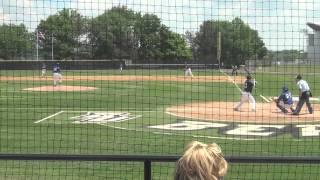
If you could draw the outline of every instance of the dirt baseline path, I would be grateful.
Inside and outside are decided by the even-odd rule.
[[[242,83],[245,79],[245,77],[239,76],[234,77],[222,76],[197,76],[193,77],[177,76],[148,76],[126,75],[120,75],[118,76],[63,76],[63,81],[164,81],[185,82],[227,82]],[[52,81],[52,77],[48,76],[44,77],[32,76],[19,77],[7,76],[0,76],[0,81]]]
[[[198,76],[194,77],[176,76],[152,76],[122,75],[118,75],[116,76],[63,76],[62,80],[65,81],[155,81],[178,82],[222,82],[237,83],[241,83],[244,79],[244,77],[238,76],[234,77],[224,76]],[[95,87],[77,86],[61,86],[57,87],[49,86],[44,86],[40,87],[27,88],[23,90],[30,91],[65,91],[63,92],[70,91],[91,91],[96,89]],[[37,76],[26,76],[22,77],[14,76],[0,76],[0,81],[53,81],[53,78],[50,76],[41,77]]]
[[[234,111],[233,108],[236,104],[236,102],[200,102],[198,103],[185,104],[171,107],[166,109],[167,113],[178,117],[194,119],[195,120],[201,120],[219,122],[251,123],[264,124],[296,124],[301,122],[308,123],[316,122],[320,121],[320,111],[316,110],[320,108],[320,104],[312,104],[315,110],[313,114],[309,114],[305,105],[298,116],[291,115],[290,113],[286,114],[279,112],[274,103],[257,103],[257,112],[252,112],[250,107],[248,103],[243,105],[240,112],[238,111]]]

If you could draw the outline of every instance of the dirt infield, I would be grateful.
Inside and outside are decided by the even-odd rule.
[[[285,114],[278,111],[274,103],[257,103],[257,112],[252,112],[248,105],[248,103],[243,105],[241,112],[235,111],[234,112],[233,107],[237,104],[233,102],[198,102],[200,103],[185,104],[171,107],[166,109],[167,113],[176,116],[184,118],[188,118],[196,120],[201,120],[219,122],[225,122],[246,123],[269,124],[296,124],[302,122],[306,123],[310,123],[320,121],[320,111],[315,111],[320,108],[320,105],[316,104],[312,104],[315,110],[313,114],[309,114],[306,109],[306,107],[303,108],[299,116],[295,116],[290,114],[291,113]]]
[[[245,77],[239,76],[234,77],[222,76],[197,76],[193,77],[175,76],[150,76],[125,75],[121,76],[63,76],[63,81],[164,81],[185,82],[227,82],[242,83],[245,79]],[[0,81],[52,81],[52,77],[46,76],[48,77],[40,77],[34,76],[26,77],[0,76]]]
[[[23,90],[30,91],[42,91],[46,92],[51,91],[70,92],[79,91],[92,91],[98,89],[94,87],[80,86],[42,86],[40,87],[36,87],[23,89]]]

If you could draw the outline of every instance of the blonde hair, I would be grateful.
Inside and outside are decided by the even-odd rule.
[[[177,162],[176,169],[175,180],[217,180],[222,177],[226,174],[228,165],[226,161],[223,157],[221,149],[217,144],[213,143],[208,145],[197,141],[193,141],[187,145],[183,155]]]

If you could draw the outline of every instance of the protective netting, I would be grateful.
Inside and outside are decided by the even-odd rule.
[[[207,143],[215,142],[220,145],[225,156],[242,156],[317,157],[319,153],[320,117],[318,92],[320,63],[320,13],[320,2],[296,0],[270,0],[266,1],[250,0],[189,0],[155,1],[67,0],[44,1],[34,0],[0,0],[0,153],[31,154],[106,155],[181,155],[186,144],[195,140]],[[3,160],[0,164],[0,179],[144,179],[143,162],[77,161],[31,161]],[[316,164],[251,164],[231,163],[225,179],[318,179],[320,167]],[[175,170],[175,162],[154,162],[152,166],[152,179],[173,179]]]

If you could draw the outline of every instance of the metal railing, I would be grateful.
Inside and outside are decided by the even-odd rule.
[[[127,161],[144,162],[144,180],[152,180],[152,171],[151,173],[152,162],[176,162],[181,156],[174,156],[146,155],[70,155],[48,154],[0,154],[0,160],[42,160],[47,161],[45,160],[58,161]],[[308,164],[320,164],[320,157],[299,157],[287,156],[283,157],[275,156],[226,156],[225,159],[230,163],[274,163],[289,164],[293,163]]]

